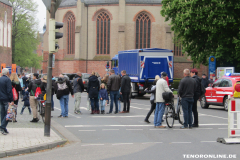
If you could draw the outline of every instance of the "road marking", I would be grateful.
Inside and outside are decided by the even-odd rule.
[[[116,144],[111,144],[114,145],[129,145],[134,143],[114,143]]]
[[[151,130],[155,130],[160,131],[167,130],[169,129],[148,129]]]
[[[191,142],[170,142],[173,143],[177,144],[184,143],[193,143]]]
[[[150,109],[138,108],[140,107],[129,106],[132,108],[144,110],[148,110]]]
[[[212,128],[195,128],[198,129],[214,129]]]
[[[71,128],[86,127],[153,127],[153,125],[65,125],[66,128]],[[201,126],[226,126],[229,124],[223,124],[219,123],[219,124],[217,123],[215,124],[198,124]],[[173,125],[176,126],[183,126],[180,124],[176,124],[178,125]]]
[[[217,128],[220,129],[229,129],[227,128]]]
[[[93,118],[116,118],[114,117],[118,118],[116,117],[123,118],[134,118],[141,117],[145,117],[145,115],[140,115],[136,116],[90,116]]]
[[[85,145],[80,145],[83,146],[103,146],[105,144],[87,144]]]
[[[198,113],[203,116],[208,116],[216,118],[224,119],[228,120],[228,118],[227,118],[216,116],[204,114]]]
[[[102,131],[115,131],[120,129],[102,129]]]
[[[160,144],[164,142],[144,142],[146,143],[141,143],[144,144]]]
[[[81,109],[88,110],[86,107],[80,107]]]
[[[74,114],[68,113],[70,115],[76,118],[81,118],[81,117],[73,115]]]
[[[95,130],[80,130],[79,131],[88,132],[91,131],[89,132],[93,131],[97,131]]]
[[[217,141],[215,141],[201,141],[201,143],[213,143]]]
[[[142,129],[125,129],[128,130],[144,130]]]

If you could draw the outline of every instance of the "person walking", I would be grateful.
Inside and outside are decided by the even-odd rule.
[[[154,124],[155,128],[166,128],[166,126],[162,126],[162,119],[165,109],[165,102],[162,96],[162,93],[167,92],[172,92],[168,86],[166,79],[167,75],[165,72],[162,72],[161,74],[161,78],[157,81],[156,86],[156,106],[154,120]]]
[[[201,85],[205,87],[203,88],[207,88],[209,84],[209,80],[207,78],[206,74],[202,74],[202,76]]]
[[[87,91],[88,94],[91,102],[91,106],[92,110],[91,114],[96,114],[94,113],[98,114],[100,113],[99,108],[99,98],[98,100],[100,86],[99,82],[98,77],[97,77],[95,72],[92,72],[92,74],[89,78],[88,86]]]
[[[130,109],[130,102],[129,98],[131,87],[131,80],[129,76],[127,75],[125,70],[124,70],[122,71],[121,72],[122,76],[121,85],[121,90],[120,94],[123,96],[124,106],[123,111],[120,113],[129,113]]]
[[[0,108],[1,124],[0,128],[1,132],[3,135],[7,135],[9,132],[7,130],[8,121],[6,120],[7,112],[9,104],[9,102],[12,106],[14,104],[13,100],[12,85],[11,80],[7,77],[9,77],[9,70],[7,68],[3,68],[5,69],[2,69],[2,76],[0,78]]]
[[[73,90],[75,99],[75,103],[74,112],[76,114],[81,114],[80,108],[81,98],[81,94],[84,90],[84,87],[81,76],[81,73],[78,73],[75,77],[75,79],[73,81],[73,88],[74,86]]]
[[[113,110],[113,103],[115,103],[115,112],[113,113],[117,114],[118,112],[118,96],[119,92],[118,94],[121,84],[121,80],[119,76],[115,74],[115,72],[112,68],[110,71],[110,75],[107,86],[107,89],[110,93],[110,100],[111,98],[110,108],[109,112],[106,114],[111,114]]]
[[[24,111],[25,108],[28,107],[29,113],[31,116],[31,112],[29,98],[29,94],[27,90],[24,96],[22,102],[23,100],[24,104],[23,106],[20,114],[22,115]]]
[[[21,91],[19,92],[21,100],[22,99],[23,99],[24,94],[23,94],[22,90],[23,92],[23,82],[21,74],[18,74],[18,79],[20,83]]]
[[[153,83],[152,88],[151,86],[151,90],[147,90],[146,88],[145,92],[147,93],[151,93],[150,100],[151,106],[150,110],[147,115],[144,121],[144,122],[149,123],[150,123],[149,120],[149,118],[154,110],[155,110],[156,106],[155,98],[156,88],[156,84],[157,80],[156,79]]]
[[[38,100],[37,102],[37,97],[35,97],[35,95],[37,88],[42,86],[42,83],[40,79],[38,79],[39,77],[38,78],[39,74],[38,73],[34,73],[33,76],[33,80],[31,81],[30,82],[28,86],[28,91],[30,94],[30,104],[32,111],[33,115],[33,119],[29,122],[31,122],[35,123],[39,121],[37,114],[37,106]],[[42,91],[46,89],[42,88],[41,88]]]
[[[184,120],[184,126],[180,127],[182,129],[186,129],[189,127],[190,130],[192,127],[192,108],[194,101],[194,93],[196,89],[196,81],[192,78],[190,77],[190,73],[189,69],[185,69],[183,72],[184,76],[184,78],[180,81],[178,89],[178,92],[181,98],[182,98],[181,100],[183,112]]]
[[[55,92],[57,96],[58,97],[56,98],[60,100],[61,111],[61,115],[57,117],[60,118],[68,118],[68,112],[69,106],[68,108],[69,98],[69,94],[70,92],[73,98],[74,98],[73,90],[71,85],[68,79],[61,74],[60,73],[58,80],[57,82],[56,80],[55,87]]]
[[[194,101],[192,109],[193,114],[194,118],[193,126],[191,127],[199,127],[198,117],[197,104],[198,101],[200,97],[201,93],[201,80],[198,76],[197,77],[198,73],[197,69],[192,69],[191,72],[191,77],[196,81],[196,85],[197,85],[196,89],[194,93]]]
[[[100,106],[101,114],[105,114],[105,107],[108,100],[109,102],[109,99],[107,91],[105,88],[105,84],[102,83],[100,87],[101,87],[100,92],[99,90],[99,95],[101,107]]]

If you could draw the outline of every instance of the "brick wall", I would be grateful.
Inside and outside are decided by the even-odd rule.
[[[12,48],[1,46],[0,47],[0,64],[3,63],[4,63],[8,66],[11,66],[12,64]],[[12,7],[9,6],[5,4],[0,2],[0,21],[3,21],[4,24],[4,20],[5,10],[7,13],[7,25],[8,23],[12,24]]]
[[[191,62],[174,62],[174,78],[183,78],[183,70],[186,69],[192,69],[193,67],[193,63]],[[207,76],[208,74],[208,66],[200,65],[200,67],[199,68],[195,67],[198,71],[198,76],[201,77],[204,72]]]

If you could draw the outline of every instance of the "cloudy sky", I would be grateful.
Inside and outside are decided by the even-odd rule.
[[[40,29],[38,29],[40,33],[42,33],[42,29],[44,25],[46,22],[46,10],[45,6],[42,1],[43,0],[34,0],[37,4],[38,2],[38,11],[37,18],[39,23],[39,27],[38,28]]]

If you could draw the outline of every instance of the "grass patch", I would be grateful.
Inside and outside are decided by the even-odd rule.
[[[177,95],[177,91],[173,91],[173,94],[176,95]]]

